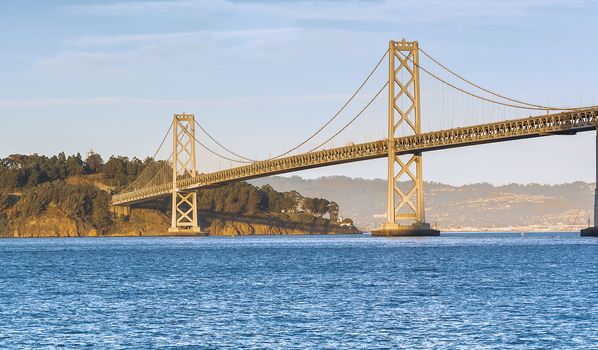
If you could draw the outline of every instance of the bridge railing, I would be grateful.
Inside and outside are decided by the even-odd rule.
[[[554,133],[573,132],[594,129],[598,123],[598,107],[593,109],[579,110],[493,123],[483,124],[425,133],[419,135],[395,138],[395,147],[397,154],[416,153],[438,149],[456,147],[479,143],[484,143],[502,141],[513,139],[547,135]],[[322,166],[383,157],[387,156],[388,142],[385,140],[353,145],[260,162],[206,174],[199,174],[195,177],[177,180],[177,188],[184,190],[241,180]],[[119,194],[113,197],[113,205],[122,205],[162,196],[172,193],[172,183],[165,184]]]

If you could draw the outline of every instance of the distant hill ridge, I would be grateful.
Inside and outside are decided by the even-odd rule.
[[[592,217],[594,189],[594,183],[578,182],[554,185],[529,184],[525,185],[515,184],[496,186],[486,183],[455,186],[432,182],[425,182],[425,196],[426,218],[429,223],[436,224],[441,228],[454,230],[465,229],[527,229],[531,230],[540,229],[576,230],[587,225],[587,220]],[[355,178],[340,176],[323,177],[315,179],[304,179],[298,176],[287,177],[275,176],[267,178],[251,180],[252,184],[260,186],[269,184],[278,191],[286,191],[295,190],[305,196],[326,198],[338,203],[341,210],[340,215],[351,217],[360,228],[367,229],[377,227],[385,220],[387,180]]]

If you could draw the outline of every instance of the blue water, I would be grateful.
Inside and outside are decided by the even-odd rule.
[[[578,234],[539,233],[531,234],[445,234],[441,237],[393,239],[352,236],[285,236],[222,238],[91,238],[69,239],[0,239],[0,348],[227,348],[234,349],[265,348],[296,349],[453,348],[520,348],[531,349],[598,348],[598,238],[580,238]]]

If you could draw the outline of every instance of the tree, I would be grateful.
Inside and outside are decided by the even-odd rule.
[[[82,175],[84,172],[84,168],[82,159],[80,154],[78,154],[74,156],[69,156],[66,162],[66,166],[68,175],[71,176]]]
[[[304,198],[303,205],[304,210],[311,214],[320,218],[327,213],[330,205],[330,203],[328,200],[319,198]]]
[[[37,169],[32,169],[31,171],[30,169],[27,179],[26,187],[32,187],[36,185],[40,182],[39,179],[39,171],[38,173]]]
[[[26,189],[16,207],[19,216],[24,217],[34,217],[39,215],[46,211],[48,206],[52,203],[68,216],[72,218],[78,219],[98,229],[103,229],[108,227],[112,222],[112,215],[109,210],[110,206],[110,198],[109,194],[91,185],[70,185],[63,181],[55,181]]]
[[[116,180],[119,185],[125,185],[128,183],[127,170],[126,164],[129,160],[125,157],[116,157],[112,156],[104,165],[103,170],[107,178]]]
[[[254,215],[258,213],[267,209],[268,202],[266,194],[253,186],[249,189],[249,193],[247,199],[246,212],[251,215]]]
[[[8,207],[8,195],[1,192],[0,193],[0,235],[9,233],[10,229],[10,221],[8,216],[6,212],[6,210]]]
[[[314,213],[315,215],[321,218],[322,217],[328,212],[330,206],[330,202],[328,200],[319,198],[315,198],[313,199]]]
[[[91,221],[94,227],[102,229],[108,227],[112,222],[112,215],[109,209],[110,207],[110,198],[107,193],[103,192],[99,192],[93,197],[92,204],[92,212]]]
[[[127,182],[131,182],[135,180],[141,173],[144,167],[143,163],[138,158],[134,157],[131,161],[125,163],[126,172],[127,176]]]
[[[330,221],[334,223],[337,222],[338,222],[339,212],[339,206],[336,202],[332,201],[331,203],[330,201],[329,211],[330,217]]]
[[[17,172],[2,165],[0,165],[0,190],[11,190],[17,187],[18,183],[18,177]]]
[[[104,164],[103,158],[92,150],[89,152],[85,161],[89,173],[94,174],[95,174],[101,171]]]

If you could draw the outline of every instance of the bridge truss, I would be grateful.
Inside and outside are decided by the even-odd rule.
[[[190,114],[175,114],[171,126],[173,137],[173,151],[167,160],[159,161],[145,169],[136,181],[123,191],[113,196],[112,203],[117,208],[167,196],[172,196],[172,215],[171,232],[188,231],[199,232],[197,212],[197,190],[244,180],[333,165],[386,157],[388,161],[388,189],[387,220],[379,234],[407,234],[419,231],[431,233],[429,225],[425,223],[422,163],[422,153],[431,151],[489,143],[562,134],[568,135],[596,129],[598,122],[598,107],[559,108],[528,103],[501,95],[467,80],[442,64],[419,47],[417,42],[403,41],[390,41],[389,48],[365,80],[343,106],[318,130],[294,147],[273,157],[261,160],[252,159],[235,152],[214,137]],[[455,115],[489,115],[495,119],[482,123],[474,123],[453,127],[454,116],[448,115],[452,127],[422,131],[422,110],[441,116],[448,111],[445,95],[432,93],[434,100],[443,102],[438,110],[422,105],[420,76],[422,72],[435,83],[451,90],[453,100],[463,100],[456,110]],[[363,108],[357,109],[353,118],[329,138],[323,136],[324,131],[340,119],[342,114],[349,111],[350,104],[359,100],[364,88],[388,55],[388,79]],[[360,131],[380,119],[380,99],[385,88],[387,92],[386,110],[387,122],[383,127],[388,136],[370,141],[330,147],[348,127],[355,126]],[[239,164],[215,171],[197,172],[196,144],[215,157]],[[420,63],[420,53],[455,79],[475,88],[475,93],[432,71]],[[523,117],[505,120],[504,116],[514,111],[522,111],[529,114]],[[358,120],[373,110],[372,120],[365,120],[360,126]],[[197,129],[208,137],[200,141],[195,133]],[[216,151],[205,143],[213,142],[222,151]],[[455,107],[454,101],[448,101],[448,107]],[[309,142],[320,142],[315,146],[309,146]],[[472,101],[483,104],[476,107]],[[321,143],[317,137],[325,137]]]

